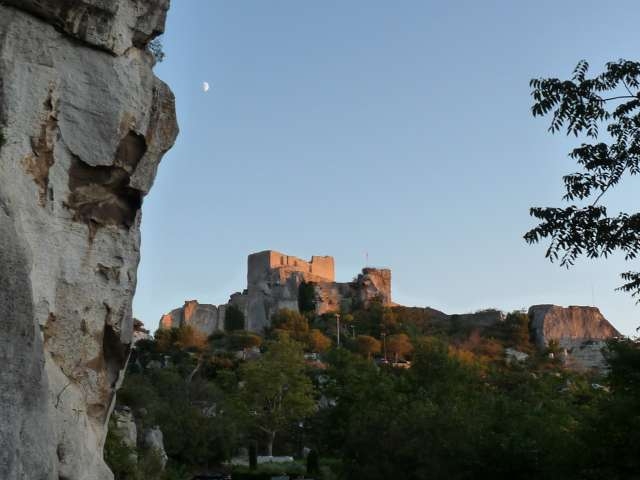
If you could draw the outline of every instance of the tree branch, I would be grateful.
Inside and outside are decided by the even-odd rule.
[[[634,95],[624,95],[622,96],[617,96],[603,99],[601,100],[605,102],[607,101],[619,99],[630,98],[636,99],[638,97]]]

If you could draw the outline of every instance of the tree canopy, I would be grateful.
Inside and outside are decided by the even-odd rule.
[[[369,358],[371,358],[372,355],[381,351],[381,342],[375,338],[371,336],[367,335],[358,335],[356,338],[356,343],[358,351],[363,355]]]
[[[240,369],[240,378],[245,382],[239,392],[239,400],[251,422],[258,429],[267,435],[268,454],[272,455],[274,439],[277,433],[309,415],[315,410],[315,402],[313,396],[313,386],[309,378],[305,373],[305,366],[302,345],[285,336],[269,345],[268,351],[258,360],[243,364]]]
[[[588,76],[589,64],[583,60],[578,63],[570,79],[536,78],[530,81],[534,101],[532,112],[534,116],[551,116],[550,132],[555,133],[563,130],[569,135],[580,136],[585,140],[568,155],[578,163],[580,171],[563,176],[565,192],[563,200],[572,204],[565,207],[535,207],[530,210],[531,215],[542,222],[525,234],[528,243],[536,243],[544,239],[551,240],[545,255],[552,261],[559,261],[562,266],[570,267],[582,255],[592,258],[607,257],[615,252],[622,252],[627,261],[635,260],[640,250],[640,212],[619,212],[611,215],[604,203],[605,194],[625,179],[640,174],[640,62],[622,60],[607,63],[603,72],[594,76]],[[624,284],[618,288],[637,298],[640,294],[640,272],[628,271],[621,274]]]

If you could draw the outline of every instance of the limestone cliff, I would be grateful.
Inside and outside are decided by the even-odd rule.
[[[606,319],[596,307],[580,306],[563,307],[552,305],[535,305],[529,308],[530,328],[534,340],[539,349],[547,346],[550,340],[557,340],[560,346],[570,348],[586,341],[603,340],[621,335]]]
[[[102,458],[102,449],[115,391],[127,358],[132,334],[131,301],[135,289],[140,240],[140,207],[153,182],[158,163],[177,135],[173,94],[152,74],[153,58],[145,48],[149,41],[163,30],[169,0],[5,0],[0,3],[0,247],[0,405],[0,479],[108,479],[112,477]]]
[[[168,313],[163,315],[160,321],[160,328],[167,329],[177,327],[184,325],[190,325],[208,335],[217,330],[222,330],[224,325],[224,314],[226,305],[219,306],[207,304],[201,304],[196,300],[187,300],[182,307],[174,309]]]

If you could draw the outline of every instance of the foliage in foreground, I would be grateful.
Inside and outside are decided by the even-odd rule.
[[[552,115],[549,130],[554,133],[564,129],[568,135],[582,136],[586,140],[570,152],[570,157],[576,161],[581,170],[563,177],[565,191],[564,200],[575,203],[563,208],[531,208],[530,214],[540,220],[540,224],[525,235],[526,242],[535,243],[548,238],[550,242],[546,255],[552,261],[559,260],[562,266],[570,266],[582,255],[592,258],[607,257],[617,251],[622,252],[627,261],[634,260],[640,252],[640,212],[620,212],[611,216],[603,202],[605,194],[628,177],[640,175],[640,62],[622,60],[607,63],[604,72],[592,77],[587,76],[589,65],[583,59],[575,68],[571,79],[539,78],[530,81],[534,102],[532,110],[534,116]],[[640,296],[640,272],[629,271],[621,274],[624,284],[619,288],[635,297]]]
[[[631,479],[640,468],[640,343],[629,340],[612,342],[607,356],[611,370],[608,377],[567,371],[530,343],[526,315],[515,311],[498,325],[480,330],[431,322],[429,312],[398,308],[390,309],[375,307],[356,311],[352,319],[360,335],[343,334],[343,348],[331,348],[321,355],[322,362],[304,360],[303,349],[311,348],[292,339],[293,335],[308,340],[310,331],[317,329],[328,337],[335,322],[284,313],[268,339],[261,345],[262,355],[250,360],[231,351],[242,347],[235,337],[251,335],[245,332],[212,335],[203,346],[201,338],[190,330],[160,333],[157,341],[139,342],[136,348],[118,401],[129,406],[145,426],[160,425],[175,479],[177,467],[193,473],[219,464],[256,443],[260,454],[295,455],[298,459],[304,447],[310,448],[320,456],[318,478],[419,479],[423,478],[596,479]],[[380,343],[380,333],[386,332],[388,355],[407,356],[413,364],[411,369],[398,369],[371,359],[378,347],[364,349],[357,339],[365,335]],[[126,455],[109,443],[107,459],[131,479]],[[504,350],[509,347],[530,353],[528,362],[505,364]]]

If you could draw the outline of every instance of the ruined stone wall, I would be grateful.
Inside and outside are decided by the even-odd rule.
[[[248,285],[266,280],[272,278],[276,275],[284,282],[292,273],[297,272],[301,273],[306,281],[335,281],[335,270],[333,257],[327,256],[313,256],[310,262],[301,259],[297,257],[270,250],[249,254],[248,261]]]
[[[0,363],[0,479],[103,480],[113,478],[101,457],[107,424],[132,339],[131,305],[139,260],[141,203],[152,184],[159,161],[177,135],[173,94],[152,72],[153,59],[144,46],[163,29],[169,1],[101,0],[4,0],[0,6],[0,198]]]
[[[162,315],[159,324],[160,329],[178,328],[184,325],[189,325],[208,335],[218,331],[224,331],[225,327],[224,322],[226,310],[230,305],[236,305],[243,313],[246,312],[246,294],[237,292],[232,294],[228,303],[219,305],[206,304],[202,304],[195,300],[186,300],[182,307],[174,309],[167,313]]]
[[[270,324],[270,317],[279,310],[285,308],[298,310],[298,290],[301,282],[334,281],[334,261],[332,257],[322,257],[314,256],[310,262],[274,251],[268,250],[249,255],[247,263],[247,289],[245,298],[242,303],[245,309],[245,315],[247,322],[247,328],[254,331],[261,331]]]

